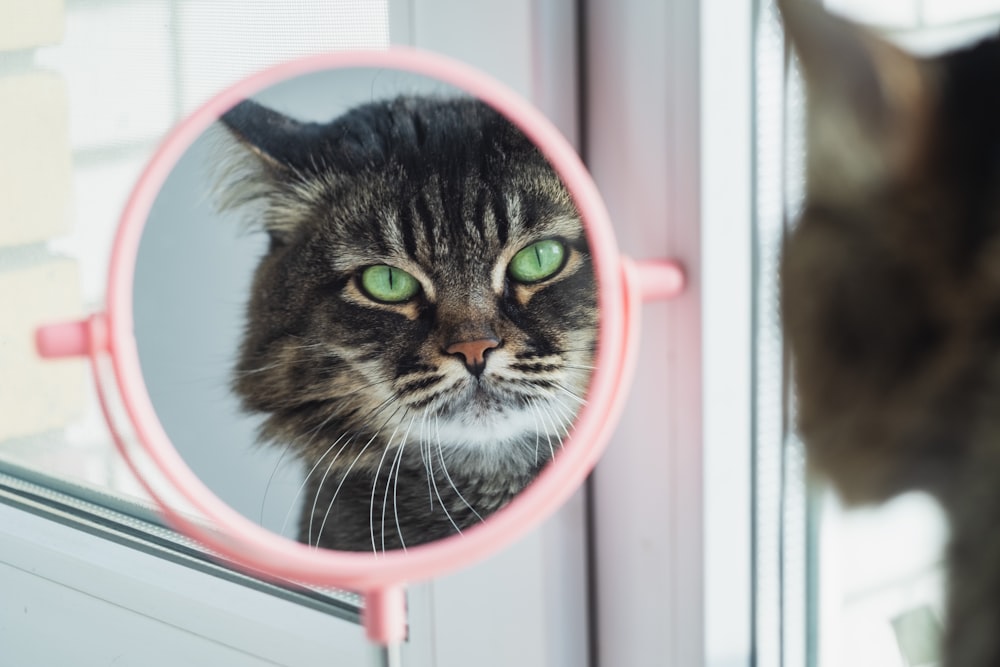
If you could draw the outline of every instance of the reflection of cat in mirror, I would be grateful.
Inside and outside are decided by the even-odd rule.
[[[812,465],[830,478],[847,502],[880,502],[908,489],[933,493],[948,514],[951,532],[944,667],[995,667],[1000,664],[1000,37],[934,58],[915,59],[863,29],[825,13],[816,3],[786,1],[781,3],[787,31],[799,55],[809,95],[808,180],[805,209],[784,250],[781,304],[797,385],[799,425]]]
[[[596,341],[596,286],[580,218],[571,198],[549,164],[523,134],[490,107],[474,100],[403,97],[358,107],[328,123],[303,123],[247,100],[223,116],[223,123],[236,140],[224,158],[220,198],[223,208],[239,207],[254,226],[270,234],[270,248],[257,268],[234,386],[247,410],[265,414],[261,437],[296,454],[308,470],[298,539],[332,549],[381,551],[415,545],[462,531],[508,503],[554,455],[580,406],[591,373]]]

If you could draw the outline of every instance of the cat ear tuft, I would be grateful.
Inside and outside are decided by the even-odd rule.
[[[799,59],[808,97],[808,161],[810,194],[840,197],[854,195],[892,179],[904,178],[916,167],[923,147],[931,106],[930,72],[925,64],[869,30],[828,12],[815,0],[777,0],[788,39]]]

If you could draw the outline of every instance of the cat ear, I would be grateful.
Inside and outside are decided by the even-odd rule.
[[[310,150],[321,131],[322,126],[316,123],[303,123],[250,100],[245,100],[224,114],[219,120],[241,144],[269,166],[273,168],[307,171],[315,169],[315,163],[311,158]]]
[[[218,205],[221,210],[250,208],[244,212],[252,226],[266,230],[276,242],[283,242],[308,216],[317,194],[317,163],[312,153],[316,148],[322,125],[315,123],[303,123],[247,99],[234,107],[219,119],[225,131],[220,133],[215,144],[217,179],[215,190]]]
[[[799,58],[808,96],[808,163],[810,195],[842,198],[863,192],[888,180],[902,178],[916,168],[923,146],[931,104],[930,73],[925,65],[867,29],[828,13],[814,0],[777,0],[786,32]]]

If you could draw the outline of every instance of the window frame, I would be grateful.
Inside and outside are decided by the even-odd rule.
[[[679,0],[663,4],[629,0],[615,3],[587,2],[587,161],[608,204],[624,252],[637,257],[676,256],[685,261],[689,282],[686,293],[670,303],[645,306],[639,367],[622,424],[593,475],[598,664],[649,664],[651,656],[663,656],[663,664],[724,666],[751,665],[753,657],[751,336],[752,258],[752,35],[757,2]],[[647,224],[649,219],[664,221],[658,228]]]

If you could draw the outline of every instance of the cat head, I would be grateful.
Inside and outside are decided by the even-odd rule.
[[[438,447],[455,465],[463,461],[476,466],[537,466],[550,457],[584,399],[596,342],[596,287],[581,219],[564,185],[535,146],[512,124],[486,104],[463,98],[404,97],[362,105],[325,124],[301,122],[248,100],[224,115],[221,122],[233,139],[226,153],[219,192],[223,207],[241,209],[246,220],[270,235],[271,245],[256,271],[234,386],[247,409],[266,414],[263,433],[268,440],[291,444],[305,459],[317,459],[336,447],[340,460],[359,468],[379,462],[386,448],[418,440]]]
[[[782,265],[782,318],[792,353],[798,396],[799,422],[813,463],[831,477],[848,501],[882,500],[902,490],[928,487],[959,454],[994,350],[1000,315],[1000,83],[1000,38],[996,37],[934,57],[914,57],[868,29],[830,14],[813,1],[779,0],[786,32],[799,58],[807,96],[807,191],[801,215],[786,241]]]

